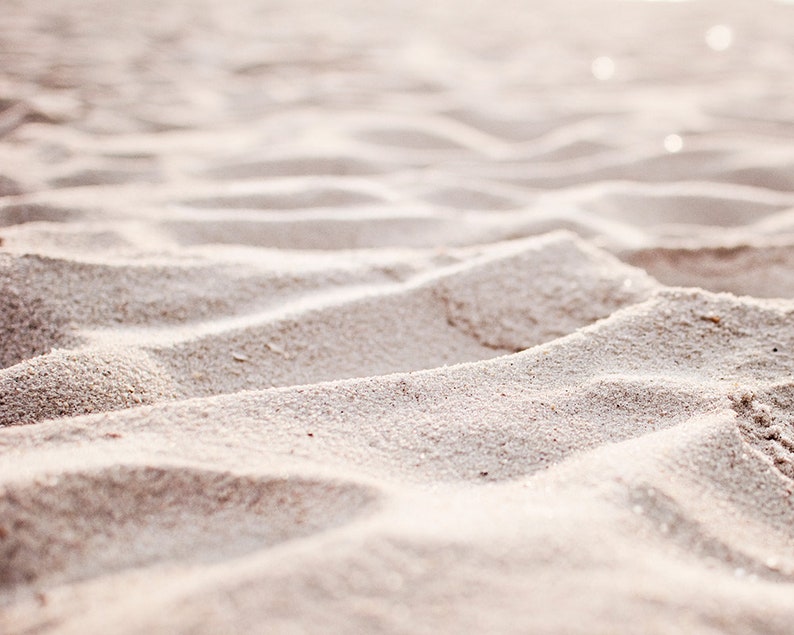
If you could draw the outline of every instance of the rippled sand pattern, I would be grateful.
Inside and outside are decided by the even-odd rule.
[[[791,633],[794,614],[794,5],[784,3],[480,0],[188,1],[4,0],[0,22],[0,632],[12,634],[171,633]]]

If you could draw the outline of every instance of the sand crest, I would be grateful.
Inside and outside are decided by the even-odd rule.
[[[116,2],[6,2],[0,37],[0,632],[12,634],[421,633],[789,633],[794,622],[794,140],[794,6],[788,3],[583,1],[553,5],[531,1],[386,2]]]

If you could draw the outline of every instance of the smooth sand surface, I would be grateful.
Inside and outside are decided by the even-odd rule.
[[[792,633],[794,608],[794,5],[779,2],[461,1],[188,1],[7,0],[0,11],[0,629],[11,634],[277,634],[332,633],[701,634]]]

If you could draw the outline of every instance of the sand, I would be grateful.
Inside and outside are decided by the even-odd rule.
[[[0,629],[10,634],[446,633],[629,634],[791,633],[794,622],[794,32],[794,6],[780,2],[481,1],[188,1],[7,0],[0,23]]]

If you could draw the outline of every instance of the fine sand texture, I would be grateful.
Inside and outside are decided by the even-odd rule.
[[[768,1],[481,0],[4,0],[0,9],[0,632],[8,635],[455,634],[789,634],[794,632],[794,4]]]

